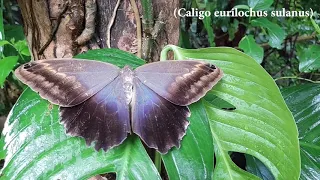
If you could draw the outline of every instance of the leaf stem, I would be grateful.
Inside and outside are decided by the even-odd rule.
[[[160,175],[161,173],[161,154],[159,152],[155,151],[155,158],[154,162],[157,169]]]
[[[280,77],[275,79],[275,81],[277,81],[283,79],[297,79],[307,81],[313,83],[320,84],[320,81],[314,81],[309,79],[303,78],[296,76],[286,76],[284,77]]]

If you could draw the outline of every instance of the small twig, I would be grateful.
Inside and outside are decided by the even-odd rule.
[[[303,78],[295,76],[288,76],[284,77],[280,77],[275,79],[275,81],[277,81],[283,79],[297,79],[307,81],[313,83],[319,84],[320,82],[320,81],[315,81],[308,79]]]
[[[136,2],[134,1],[136,0],[130,0],[130,3],[132,8],[134,12],[136,22],[137,30],[137,42],[138,46],[137,55],[140,59],[141,58],[142,46],[142,37],[141,22],[139,13]]]
[[[117,0],[117,2],[115,8],[114,8],[112,16],[108,24],[107,29],[107,38],[106,43],[108,48],[111,48],[111,29],[114,23],[116,17],[117,11],[119,7],[120,3],[121,0]]]
[[[42,55],[45,49],[46,49],[53,39],[53,38],[55,35],[61,22],[63,15],[67,10],[68,8],[68,3],[67,3],[60,14],[58,16],[56,23],[55,23],[49,36],[49,38],[45,44],[40,49],[38,53],[38,55]]]

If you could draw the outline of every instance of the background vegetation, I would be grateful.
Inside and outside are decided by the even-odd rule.
[[[316,12],[312,17],[215,17],[206,17],[202,20],[196,17],[181,18],[179,46],[188,49],[225,46],[232,47],[242,51],[250,56],[268,72],[281,90],[282,95],[293,115],[297,125],[299,133],[301,164],[301,172],[300,179],[316,179],[320,177],[320,92],[320,47],[319,43],[320,31],[320,18]],[[12,72],[15,68],[31,59],[23,32],[21,15],[17,3],[13,0],[6,0],[1,2],[0,19],[0,116],[4,119],[25,87],[15,78]],[[307,1],[291,0],[233,0],[225,1],[203,0],[184,0],[181,5],[188,9],[195,8],[212,12],[219,11],[227,11],[236,7],[244,11],[250,8],[256,11],[266,11],[270,12],[275,10],[298,11],[320,11],[320,2],[316,0]],[[263,179],[274,179],[273,170],[256,158],[245,153],[240,153],[227,148],[225,154],[229,153],[233,162],[239,167]],[[246,68],[239,71],[239,67],[234,67],[235,72],[226,71],[227,75],[239,77],[243,75],[243,78],[256,83],[269,84],[270,90],[276,92],[271,83],[262,78],[253,80]],[[175,177],[180,175],[170,165],[174,166],[172,159],[164,157],[163,160],[167,168],[167,174],[161,177]],[[177,50],[176,56],[189,57],[192,51]],[[136,139],[130,139],[129,143],[138,150],[144,147],[140,144],[135,143]],[[144,154],[135,150],[133,157],[144,160]],[[218,87],[217,93],[227,98],[227,94],[233,92],[226,92]],[[213,57],[214,62],[222,67],[229,68],[224,63]],[[231,58],[230,62],[236,63],[237,59],[247,59],[238,55]],[[263,88],[250,89],[257,94],[264,94]],[[216,101],[226,103],[226,101],[212,97],[205,102]],[[24,94],[25,98],[38,98],[30,92]],[[210,52],[214,56],[224,60],[225,56],[219,56],[219,52]],[[219,166],[222,172],[229,167],[224,167],[232,163],[226,163]],[[247,65],[241,68],[257,67],[248,60]],[[215,124],[209,120],[210,128],[217,130]],[[230,167],[232,173],[237,174],[238,168]],[[217,104],[205,104],[204,107],[208,109]],[[150,168],[150,173],[154,171],[153,167],[143,166],[147,169]],[[89,156],[93,152],[87,151],[83,156]],[[215,152],[217,158],[225,156]],[[98,173],[99,171],[93,167],[92,172]],[[64,135],[54,134],[63,139]],[[227,54],[234,51],[225,50]],[[258,129],[259,125],[250,128]],[[89,60],[93,56],[86,55]],[[102,155],[94,157],[98,160]],[[204,169],[214,169],[209,166]],[[245,178],[250,175],[242,174]],[[63,149],[66,153],[69,149]],[[186,172],[186,166],[182,169]],[[156,178],[158,174],[152,174]],[[194,109],[200,108],[195,105]],[[236,74],[238,69],[240,74]],[[4,153],[0,157],[5,157]],[[123,165],[119,163],[117,167]],[[109,171],[119,171],[113,169]],[[128,175],[123,172],[123,176]],[[266,107],[271,104],[265,104]],[[221,138],[221,141],[227,139]]]

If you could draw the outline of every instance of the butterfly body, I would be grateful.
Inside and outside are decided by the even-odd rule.
[[[129,105],[131,101],[132,97],[133,89],[133,85],[134,87],[133,81],[135,77],[133,69],[129,66],[125,66],[122,70],[121,68],[120,75],[119,75],[122,79],[122,81],[125,95],[127,104]]]
[[[60,120],[69,135],[83,137],[88,145],[94,143],[96,150],[102,149],[107,150],[122,143],[130,133],[136,133],[148,147],[154,148],[163,153],[167,153],[173,146],[180,147],[180,143],[187,130],[189,123],[190,110],[186,106],[197,101],[207,93],[222,77],[222,71],[218,68],[202,61],[169,61],[152,63],[141,66],[133,70],[129,65],[121,69],[111,64],[102,62],[76,59],[58,59],[54,60],[40,60],[23,65],[15,71],[16,76],[23,82],[28,85],[42,97],[52,103],[60,106]]]

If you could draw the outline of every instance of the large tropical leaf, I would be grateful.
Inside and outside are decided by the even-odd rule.
[[[166,59],[166,54],[170,49],[174,52],[176,59],[201,59],[206,60],[218,66],[223,70],[225,74],[222,80],[212,91],[220,98],[234,105],[237,110],[229,111],[218,108],[210,103],[203,100],[203,104],[205,108],[205,117],[209,120],[217,162],[213,174],[213,179],[257,179],[257,177],[237,167],[232,161],[229,155],[230,152],[239,152],[251,155],[259,159],[273,174],[276,179],[298,179],[300,172],[300,160],[297,129],[294,120],[281,95],[279,90],[273,80],[263,68],[250,57],[232,48],[212,48],[192,50],[183,49],[175,46],[167,46],[162,52],[162,59]],[[179,166],[174,161],[175,156],[171,156],[172,160],[173,166]],[[166,166],[169,166],[165,157]],[[187,169],[180,169],[180,172]]]
[[[320,178],[320,84],[306,84],[287,88],[282,90],[282,93],[289,107],[293,114],[298,127],[299,133],[300,144],[301,160],[301,174],[300,179],[307,180],[312,180]]]

